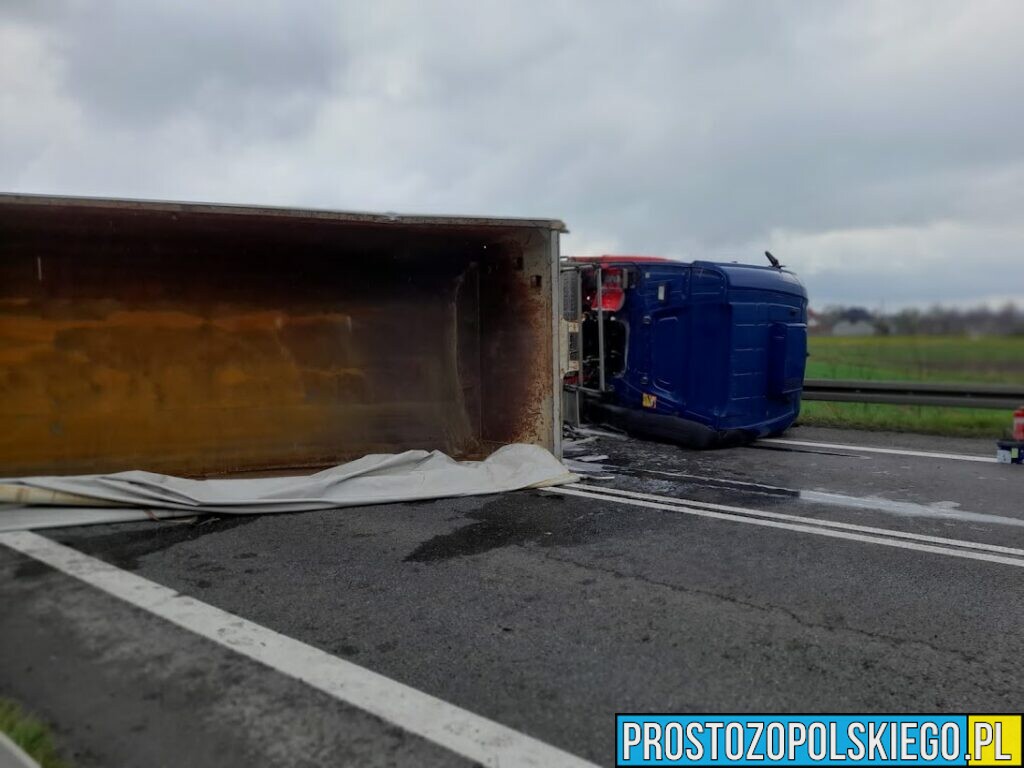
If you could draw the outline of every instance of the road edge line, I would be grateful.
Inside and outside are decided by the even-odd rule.
[[[551,745],[295,639],[122,569],[31,531],[0,533],[0,543],[119,599],[307,685],[466,758],[494,768],[560,766],[567,768],[594,768],[594,764]]]

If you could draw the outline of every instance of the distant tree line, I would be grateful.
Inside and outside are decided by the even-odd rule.
[[[812,313],[814,330],[827,334],[839,323],[872,324],[875,334],[884,335],[1024,335],[1024,308],[1019,308],[1012,303],[1008,303],[996,309],[985,306],[962,309],[936,305],[926,309],[909,308],[890,313],[874,312],[863,307],[834,305]]]

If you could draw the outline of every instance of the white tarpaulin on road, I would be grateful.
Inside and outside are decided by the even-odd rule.
[[[579,479],[544,448],[523,443],[501,447],[485,460],[459,462],[438,451],[411,450],[398,454],[373,454],[311,475],[261,478],[194,480],[141,471],[94,475],[0,478],[0,531],[189,516],[199,514],[253,514],[307,511],[448,497],[489,494],[569,483]]]

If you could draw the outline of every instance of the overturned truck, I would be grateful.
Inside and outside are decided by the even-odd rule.
[[[564,259],[562,269],[564,320],[568,325],[570,359],[566,374],[563,409],[570,421],[581,418],[611,424],[637,435],[673,442],[696,449],[738,444],[786,430],[799,414],[807,350],[807,293],[798,279],[768,254],[772,267],[701,261],[684,263],[657,257],[609,256]]]
[[[422,216],[7,194],[0,201],[0,475],[102,472],[135,468],[189,475],[318,467],[372,453],[417,448],[440,449],[457,458],[479,458],[510,442],[534,443],[560,454],[559,297],[558,273],[560,220]]]

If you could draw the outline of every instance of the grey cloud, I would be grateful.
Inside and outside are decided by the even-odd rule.
[[[327,98],[343,58],[335,43],[336,16],[330,3],[309,10],[318,20],[295,13],[291,3],[251,2],[242,7],[216,3],[137,2],[119,0],[100,4],[73,2],[52,5],[54,10],[46,21],[64,64],[66,90],[101,127],[139,130],[186,115],[198,117],[222,133],[283,135],[301,131],[317,110],[317,99]]]
[[[1018,39],[1024,7],[1015,2],[686,2],[352,3],[282,3],[116,2],[97,6],[68,1],[60,5],[6,3],[0,21],[47,60],[6,69],[32,119],[15,117],[0,124],[0,145],[18,148],[0,161],[0,187],[41,191],[305,204],[329,207],[560,216],[571,225],[566,250],[606,247],[687,257],[759,258],[765,243],[792,251],[791,261],[823,300],[851,300],[886,279],[902,302],[1003,294],[1007,279],[1024,279],[1017,218],[1024,199],[1024,79],[1024,51]],[[983,257],[987,273],[955,280],[953,265]],[[898,265],[894,278],[879,271],[886,264]]]

